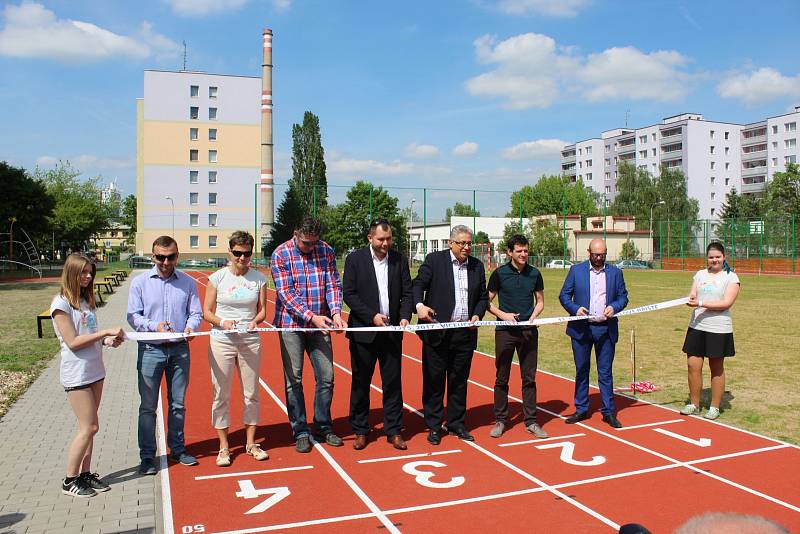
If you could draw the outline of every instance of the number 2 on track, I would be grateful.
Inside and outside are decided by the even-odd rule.
[[[561,448],[560,460],[568,464],[580,466],[593,466],[600,465],[606,462],[606,458],[603,456],[593,456],[591,460],[585,461],[573,459],[573,456],[575,448],[575,444],[570,441],[558,442],[535,446],[536,448],[541,450],[546,449]]]
[[[446,482],[435,482],[430,480],[437,474],[435,472],[426,470],[418,469],[423,466],[440,468],[447,467],[447,464],[435,461],[416,461],[404,464],[402,468],[405,473],[415,476],[415,481],[422,486],[435,489],[442,489],[453,488],[462,485],[465,481],[464,476],[457,476],[452,478]]]
[[[261,497],[265,495],[271,496],[246,512],[244,514],[254,514],[263,512],[290,495],[290,491],[288,487],[277,487],[260,489],[256,489],[251,480],[238,480],[240,491],[235,492],[235,496],[247,499],[252,499]]]

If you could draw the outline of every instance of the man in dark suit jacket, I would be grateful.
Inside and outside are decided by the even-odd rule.
[[[392,249],[392,229],[387,220],[381,219],[371,223],[368,236],[369,246],[353,252],[346,257],[343,279],[343,300],[350,308],[348,327],[397,325],[407,326],[412,315],[412,295],[409,268],[406,258]],[[375,368],[376,361],[380,362],[380,369],[383,393],[384,429],[387,439],[396,449],[405,450],[407,446],[401,435],[403,406],[401,372],[403,332],[346,332],[350,342],[351,366],[353,372],[350,403],[350,421],[356,437],[353,446],[357,451],[366,447],[370,428],[368,419],[369,409],[370,384]]]
[[[457,225],[451,231],[448,250],[428,254],[413,283],[413,296],[420,322],[478,321],[486,311],[488,303],[484,267],[481,261],[469,255],[473,242],[473,232],[466,226]],[[463,440],[474,441],[473,437],[464,426],[466,407],[467,385],[473,353],[477,346],[477,328],[460,328],[456,329],[423,331],[419,332],[423,345],[423,395],[424,417],[429,430],[428,441],[436,446],[440,443],[443,433],[444,408],[443,403],[445,384],[447,385],[447,430]]]
[[[572,346],[576,370],[575,393],[575,413],[566,419],[566,423],[573,424],[588,418],[588,394],[592,347],[594,346],[597,365],[599,386],[601,390],[603,421],[615,428],[621,428],[621,424],[617,418],[614,400],[612,370],[616,343],[618,339],[618,319],[614,316],[628,305],[628,296],[622,271],[615,266],[606,264],[607,247],[602,239],[593,239],[589,246],[589,260],[571,267],[562,287],[559,298],[563,307],[573,316],[599,316],[603,318],[568,322],[566,332],[572,339]]]

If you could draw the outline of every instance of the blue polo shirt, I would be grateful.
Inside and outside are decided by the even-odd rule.
[[[523,321],[529,320],[535,307],[535,291],[544,291],[543,277],[538,269],[528,264],[519,272],[513,265],[511,261],[497,268],[491,275],[487,285],[487,290],[498,295],[500,311],[519,314],[518,320]],[[513,327],[497,326],[496,330],[504,330]]]

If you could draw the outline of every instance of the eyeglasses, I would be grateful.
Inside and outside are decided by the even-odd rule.
[[[473,242],[471,241],[457,241],[451,240],[451,242],[457,245],[461,248],[469,248],[473,246]]]
[[[159,262],[169,261],[173,261],[177,258],[178,254],[179,253],[174,253],[167,255],[157,254],[153,254],[154,259]]]
[[[371,222],[370,227],[385,226],[390,226],[391,222],[384,218],[380,218],[375,220]]]
[[[247,258],[251,257],[253,253],[253,249],[246,251],[236,250],[232,250],[230,251],[233,256],[237,258],[243,256]]]
[[[603,257],[603,258],[607,256],[607,253],[590,253],[590,256],[597,258]]]

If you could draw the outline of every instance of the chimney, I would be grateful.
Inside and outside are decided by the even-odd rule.
[[[262,112],[261,129],[261,160],[260,183],[261,227],[262,239],[268,235],[274,223],[273,155],[272,100],[272,47],[273,33],[271,29],[265,28],[262,33],[263,41],[262,82],[262,97],[261,108]]]

